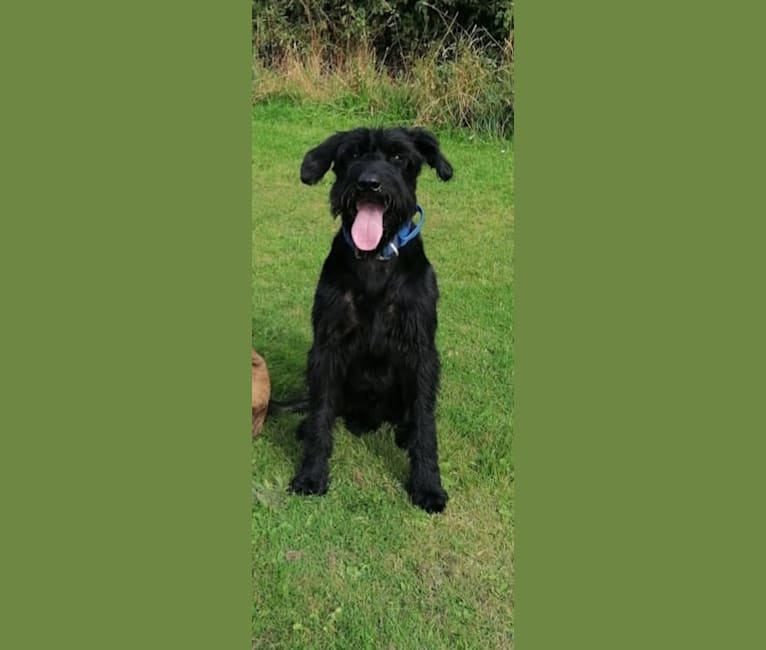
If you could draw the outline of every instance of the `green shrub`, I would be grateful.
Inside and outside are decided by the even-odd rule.
[[[393,68],[400,68],[438,42],[450,45],[456,33],[471,31],[479,37],[490,55],[498,58],[502,56],[503,45],[511,36],[513,24],[513,0],[359,0],[355,2],[335,2],[331,0],[253,0],[252,9],[254,44],[258,58],[269,66],[289,52],[297,50],[304,53],[318,42],[324,43],[328,50],[346,50],[361,42],[371,46],[379,58]]]

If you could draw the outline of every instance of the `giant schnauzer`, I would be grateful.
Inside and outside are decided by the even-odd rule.
[[[425,217],[416,200],[416,180],[424,162],[433,167],[441,180],[449,180],[454,173],[433,134],[423,129],[387,129],[359,129],[335,134],[306,154],[301,167],[301,181],[312,186],[332,167],[336,178],[329,195],[332,214],[341,217],[341,225],[321,271],[312,311],[313,341],[307,362],[308,412],[297,433],[304,443],[304,458],[290,486],[298,494],[325,494],[329,480],[329,460],[333,445],[333,427],[336,417],[342,417],[348,429],[357,435],[377,429],[385,421],[394,425],[396,445],[408,451],[412,470],[406,487],[413,503],[431,513],[444,510],[448,497],[440,482],[434,412],[439,383],[440,363],[435,343],[438,292],[435,273],[426,256],[419,232]]]

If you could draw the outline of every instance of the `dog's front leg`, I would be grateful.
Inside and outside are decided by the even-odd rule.
[[[309,395],[309,413],[299,427],[298,436],[304,442],[304,456],[300,467],[290,484],[291,490],[297,494],[310,495],[321,495],[326,493],[329,485],[329,461],[333,446],[333,428],[336,416],[338,382],[331,377],[332,368],[337,367],[332,352],[321,350],[313,347],[309,355],[308,373]]]
[[[411,463],[411,474],[407,485],[407,489],[414,504],[430,513],[440,512],[444,510],[449,496],[442,487],[439,468],[435,419],[435,406],[439,377],[439,366],[438,357],[435,350],[425,358],[421,360],[415,370],[417,379],[415,396],[407,434],[401,437],[402,442],[406,441]]]

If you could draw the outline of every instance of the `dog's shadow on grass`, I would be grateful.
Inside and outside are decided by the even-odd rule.
[[[333,434],[336,440],[340,437],[347,436],[351,439],[351,445],[362,445],[368,454],[377,458],[384,472],[404,487],[409,471],[409,464],[405,453],[395,445],[392,431],[388,425],[373,433],[356,436],[347,431],[340,418],[336,421]],[[278,414],[268,418],[263,435],[283,453],[293,466],[297,470],[303,455],[303,444],[295,435],[303,416],[292,414]]]
[[[265,337],[263,341],[254,336],[253,346],[264,359],[268,369],[271,386],[271,397],[275,399],[286,399],[305,394],[305,373],[306,357],[311,344],[311,340],[295,332],[281,332],[279,336]]]
[[[268,369],[271,386],[271,399],[286,400],[306,394],[305,372],[306,356],[311,344],[310,339],[296,332],[283,332],[276,336],[254,337],[253,346],[264,359]],[[267,415],[261,436],[275,445],[292,461],[297,463],[302,447],[294,435],[302,416],[294,414]]]
[[[268,338],[263,341],[254,341],[255,348],[265,359],[269,372],[272,389],[272,398],[282,400],[306,394],[305,370],[306,356],[311,344],[309,339],[294,332],[283,333],[277,338]],[[334,436],[351,436],[353,445],[363,445],[370,454],[378,458],[384,471],[403,485],[408,475],[409,466],[406,454],[395,445],[393,432],[390,426],[384,424],[378,431],[360,436],[353,435],[344,427],[342,418],[337,418],[334,428]],[[303,454],[303,445],[296,437],[296,431],[304,415],[296,414],[277,414],[267,417],[262,435],[267,440],[276,446],[297,469]]]
[[[383,425],[378,431],[358,437],[352,435],[355,443],[363,445],[369,452],[380,460],[386,473],[404,486],[409,474],[409,464],[405,452],[395,445],[393,430],[390,425]]]

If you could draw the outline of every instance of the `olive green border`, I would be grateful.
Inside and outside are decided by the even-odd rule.
[[[0,17],[2,132],[2,363],[2,541],[0,646],[6,648],[250,648],[250,430],[248,410],[250,323],[250,4],[245,0],[232,3],[192,3],[172,2],[5,4]]]
[[[667,648],[753,648],[762,646],[764,453],[764,266],[763,171],[764,131],[762,10],[756,3],[660,2],[539,2],[520,0],[516,3],[516,398],[515,455],[517,487],[515,624],[517,650]]]

